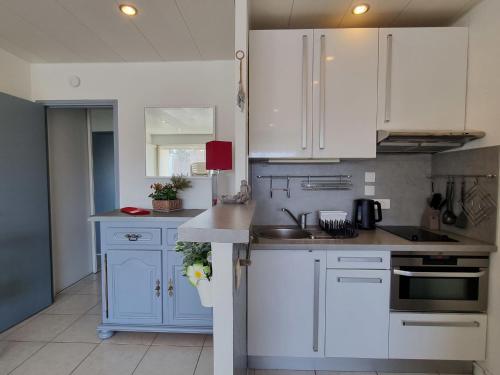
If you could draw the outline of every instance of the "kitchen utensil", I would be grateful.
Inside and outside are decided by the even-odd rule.
[[[460,193],[460,201],[461,211],[457,218],[455,225],[455,226],[459,228],[464,229],[467,227],[467,223],[468,219],[466,214],[465,214],[463,206],[464,206],[465,188],[465,179],[462,179]]]
[[[358,199],[354,201],[354,207],[353,222],[356,227],[360,229],[366,229],[371,230],[375,228],[376,223],[382,221],[382,211],[380,202],[368,199]],[[377,209],[377,216],[375,210],[375,206]]]
[[[473,186],[466,192],[464,198],[463,209],[469,220],[474,226],[478,225],[496,211],[496,203],[488,192],[487,192],[480,186],[478,178],[476,179]]]
[[[432,208],[430,207],[426,207],[422,216],[421,225],[423,227],[432,230],[439,230],[440,228],[440,211]]]
[[[237,60],[239,61],[239,79],[238,86],[237,101],[237,105],[240,109],[243,112],[246,100],[246,97],[243,86],[243,64],[242,62],[245,57],[245,55],[244,51],[240,50],[238,50],[235,55]]]
[[[438,193],[434,193],[431,197],[430,204],[429,204],[432,209],[439,209],[440,206],[443,198],[442,199],[442,194]]]
[[[451,225],[455,224],[457,218],[453,211],[454,186],[454,180],[452,180],[447,182],[446,196],[447,204],[447,208],[442,217],[442,221],[444,224]]]

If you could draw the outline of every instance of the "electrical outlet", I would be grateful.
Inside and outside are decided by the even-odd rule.
[[[365,190],[364,195],[367,196],[374,196],[375,194],[375,186],[373,185],[365,185]]]
[[[376,201],[380,202],[381,206],[381,208],[386,210],[390,209],[390,199],[373,199]]]
[[[370,183],[375,183],[376,179],[376,173],[374,172],[365,172],[365,182]]]

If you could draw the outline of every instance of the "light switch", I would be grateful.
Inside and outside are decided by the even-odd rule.
[[[374,196],[375,194],[375,186],[373,185],[365,185],[365,196]]]
[[[390,199],[378,199],[374,198],[374,200],[380,202],[382,210],[383,209],[390,209]]]
[[[376,173],[374,172],[365,172],[365,182],[370,183],[375,183],[376,181]]]

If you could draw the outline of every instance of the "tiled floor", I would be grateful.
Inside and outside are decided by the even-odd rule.
[[[99,300],[100,275],[91,275],[59,294],[54,304],[42,312],[0,335],[0,375],[115,375],[154,375],[158,374],[179,375],[213,375],[213,353],[211,336],[199,335],[140,333],[132,333],[120,332],[104,342],[97,337],[96,328],[100,321],[101,307]]]

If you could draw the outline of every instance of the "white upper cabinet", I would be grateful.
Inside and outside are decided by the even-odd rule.
[[[448,27],[444,28],[394,28],[380,29],[378,109],[377,129],[390,130],[464,130],[465,120],[468,33],[466,28]]]
[[[250,50],[249,57],[249,119],[250,123],[249,132],[249,156],[256,158],[310,158],[312,154],[312,85],[313,45],[313,30],[274,30],[270,31],[251,31],[249,45]]]
[[[353,29],[336,29],[314,30],[313,106],[313,158],[376,158],[377,87],[378,55],[378,29]]]

